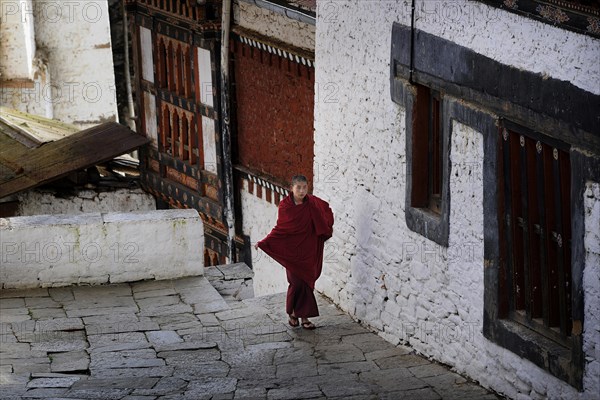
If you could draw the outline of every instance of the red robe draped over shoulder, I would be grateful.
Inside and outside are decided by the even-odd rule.
[[[258,247],[282,265],[288,270],[308,284],[313,290],[315,282],[321,273],[322,267],[324,243],[332,236],[334,219],[333,214],[327,202],[313,195],[307,195],[302,204],[295,205],[292,193],[281,201],[279,205],[277,223],[267,237],[258,243]]]

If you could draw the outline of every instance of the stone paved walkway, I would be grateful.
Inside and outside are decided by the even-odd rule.
[[[248,285],[220,281],[220,295],[204,276],[168,281],[152,281],[96,287],[77,287],[0,291],[0,399],[126,399],[130,400],[231,399],[498,399],[495,395],[444,367],[411,353],[410,348],[394,346],[364,328],[323,298],[318,298],[322,317],[314,319],[318,329],[309,331],[287,325],[283,294],[247,299]],[[218,270],[206,275],[214,279]]]

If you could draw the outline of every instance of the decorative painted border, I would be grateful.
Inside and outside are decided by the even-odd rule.
[[[285,197],[289,195],[290,191],[283,186],[272,182],[262,177],[258,176],[249,170],[239,165],[234,167],[235,173],[237,177],[238,184],[240,185],[240,190],[244,190],[243,180],[248,181],[248,192],[270,203],[277,205]],[[255,185],[260,190],[254,190]],[[263,188],[264,190],[264,196],[263,193]]]
[[[255,184],[259,185],[272,191],[278,193],[283,196],[287,196],[289,194],[289,190],[283,188],[279,186],[277,186],[263,179],[256,176],[248,175],[249,180],[250,180]]]
[[[530,18],[559,27],[594,37],[600,38],[600,10],[559,0],[475,0],[485,4]]]
[[[286,58],[293,62],[306,66],[310,68],[314,68],[315,64],[314,60],[308,58],[298,54],[296,54],[288,50],[284,50],[280,48],[274,46],[245,36],[237,32],[236,38],[239,42],[270,53],[281,57]]]

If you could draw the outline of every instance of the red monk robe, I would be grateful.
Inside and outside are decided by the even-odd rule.
[[[305,318],[314,317],[319,315],[315,297],[313,293],[315,282],[321,274],[323,258],[324,243],[332,236],[333,228],[333,214],[327,202],[313,195],[307,195],[302,203],[295,205],[292,193],[280,202],[278,210],[278,219],[276,225],[266,238],[259,242],[258,247],[286,268],[289,285],[287,295],[286,310],[289,315],[293,314],[298,318]]]

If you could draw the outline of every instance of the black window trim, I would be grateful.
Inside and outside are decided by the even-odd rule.
[[[402,83],[399,78],[393,89],[392,96],[393,101],[406,108],[406,180],[405,203],[405,217],[408,228],[444,247],[448,247],[450,203],[449,181],[450,165],[450,159],[449,155],[450,147],[449,139],[451,134],[452,122],[447,110],[447,101],[445,96],[441,96],[442,122],[441,126],[442,156],[442,178],[440,202],[440,213],[435,212],[426,207],[412,207],[413,169],[413,142],[412,138],[413,132],[413,118],[416,96],[416,87]],[[438,89],[430,87],[431,92],[441,93]]]

